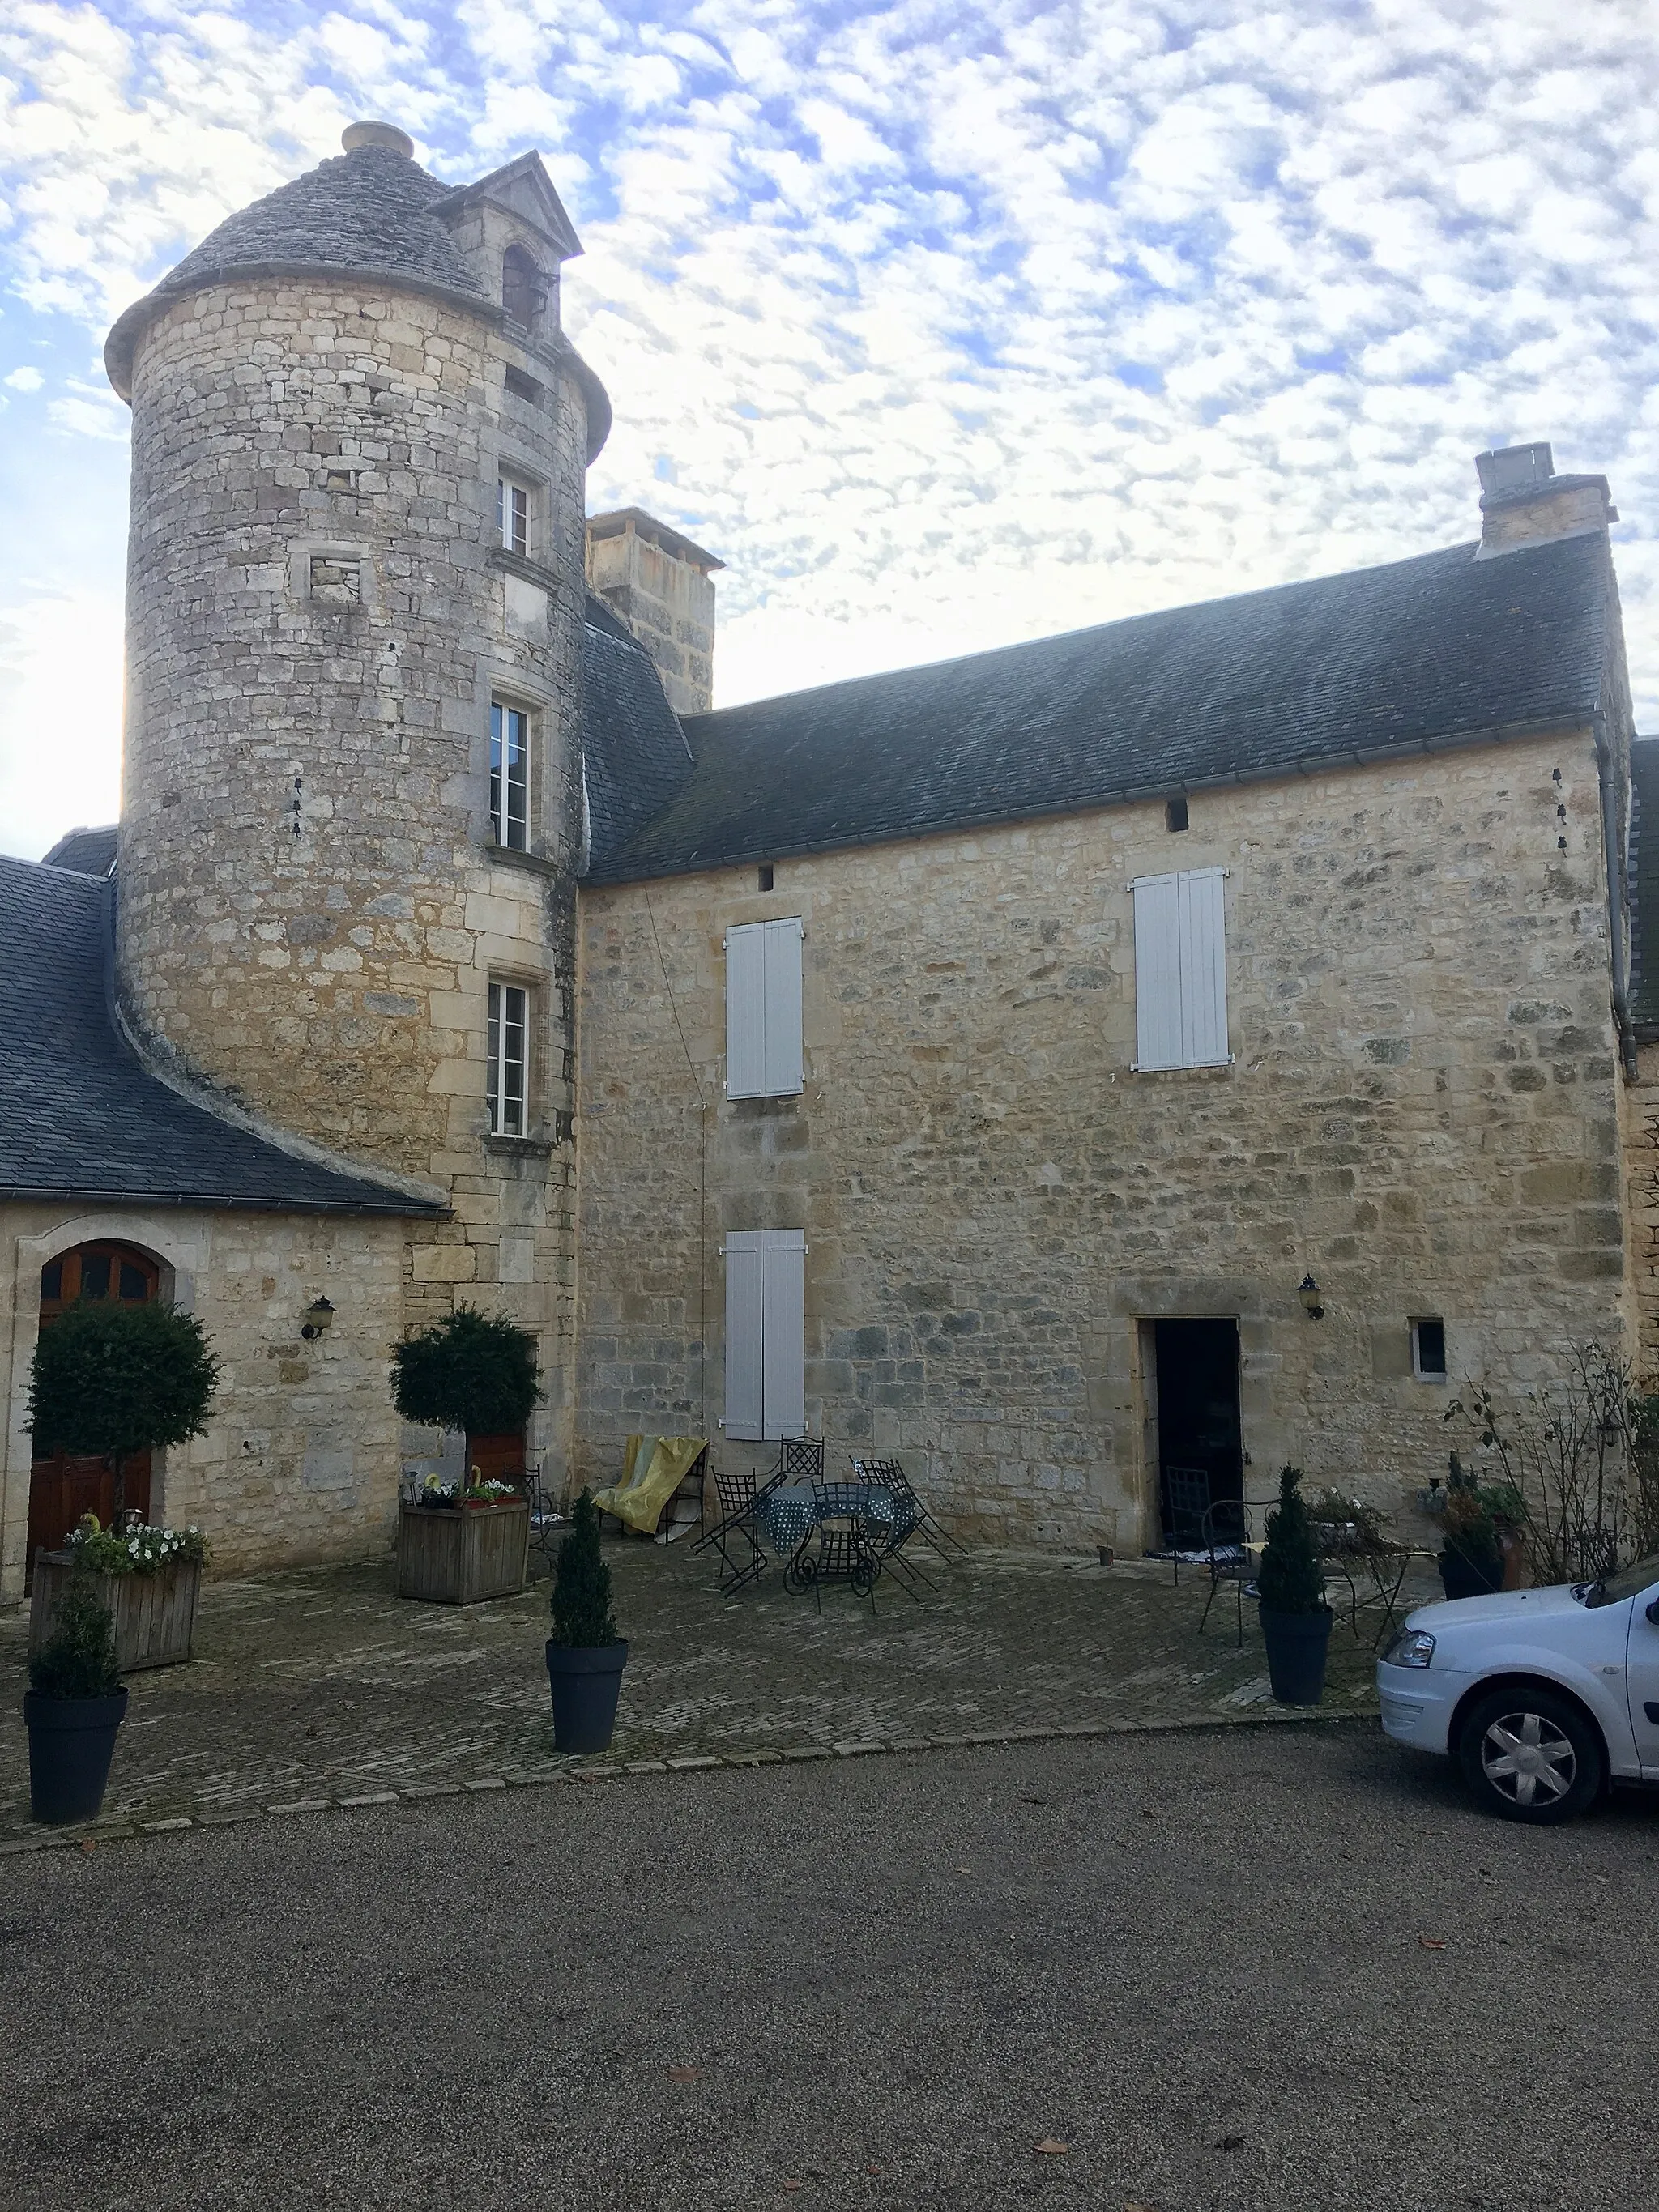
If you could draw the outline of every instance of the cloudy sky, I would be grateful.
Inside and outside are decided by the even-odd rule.
[[[6,265],[0,332],[0,849],[35,855],[64,827],[116,811],[127,426],[100,368],[109,320],[225,215],[331,153],[355,115],[400,121],[435,174],[456,181],[541,148],[587,249],[567,273],[566,319],[614,397],[618,428],[589,479],[592,507],[641,502],[724,556],[715,679],[720,703],[1466,540],[1478,529],[1472,456],[1484,446],[1550,437],[1559,468],[1605,470],[1625,519],[1615,538],[1643,726],[1659,729],[1659,348],[1653,292],[1659,265],[1659,45],[1650,0],[1313,0],[1274,9],[1271,0],[908,0],[868,9],[841,0],[459,1],[459,4],[58,5],[13,0],[0,24],[0,251]]]

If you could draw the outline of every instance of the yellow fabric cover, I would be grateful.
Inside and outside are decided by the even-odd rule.
[[[623,1475],[618,1483],[594,1493],[593,1504],[638,1530],[654,1534],[665,1507],[706,1445],[706,1438],[661,1437],[631,1435],[626,1440]]]

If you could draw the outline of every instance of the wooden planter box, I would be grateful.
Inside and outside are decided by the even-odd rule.
[[[400,1503],[397,1540],[397,1590],[400,1597],[463,1605],[520,1592],[525,1586],[530,1522],[529,1500],[517,1497],[498,1505],[447,1509]]]
[[[187,1662],[191,1656],[202,1570],[198,1561],[174,1560],[155,1572],[94,1577],[99,1595],[113,1615],[118,1667],[122,1673]],[[73,1571],[70,1553],[40,1552],[34,1560],[29,1642],[31,1655],[41,1647],[52,1632],[59,1601]]]

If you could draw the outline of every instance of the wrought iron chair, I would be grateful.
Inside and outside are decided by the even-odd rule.
[[[1175,1581],[1178,1585],[1182,1551],[1200,1551],[1206,1547],[1205,1520],[1211,1505],[1210,1478],[1207,1470],[1172,1467],[1165,1467],[1163,1477],[1164,1525],[1172,1555]]]
[[[538,1462],[533,1468],[527,1468],[522,1481],[530,1508],[529,1551],[539,1554],[550,1575],[555,1571],[558,1551],[568,1526],[568,1517],[560,1513],[544,1481],[544,1462]]]
[[[860,1480],[889,1489],[908,1502],[916,1516],[911,1534],[920,1532],[942,1563],[948,1563],[951,1552],[966,1558],[970,1548],[943,1528],[911,1484],[901,1462],[895,1459],[854,1458],[851,1462]]]
[[[857,1597],[868,1596],[875,1613],[875,1586],[883,1565],[868,1520],[869,1487],[862,1483],[813,1481],[814,1522],[784,1570],[785,1587],[796,1595],[811,1588],[821,1613],[823,1584],[827,1581],[844,1581]]]
[[[693,1553],[712,1547],[722,1562],[717,1586],[728,1597],[760,1577],[770,1562],[760,1541],[757,1511],[761,1500],[783,1483],[782,1473],[777,1470],[762,1485],[753,1469],[730,1474],[716,1468],[714,1477],[720,1517],[693,1543]]]
[[[890,1504],[878,1510],[872,1499],[866,1515],[868,1530],[884,1571],[891,1571],[906,1593],[916,1601],[919,1583],[936,1591],[938,1585],[906,1552],[904,1547],[919,1531],[925,1532],[931,1517],[896,1461],[853,1458],[851,1463],[858,1483],[885,1493]],[[929,1534],[928,1540],[942,1559],[938,1540]]]
[[[1218,1588],[1230,1583],[1235,1589],[1238,1647],[1243,1647],[1243,1595],[1257,1572],[1257,1564],[1252,1559],[1249,1548],[1253,1536],[1252,1509],[1245,1500],[1221,1499],[1210,1504],[1203,1515],[1201,1547],[1206,1552],[1210,1588],[1199,1627],[1201,1633]]]
[[[825,1446],[823,1438],[804,1435],[782,1440],[774,1481],[787,1485],[810,1484],[823,1479]]]

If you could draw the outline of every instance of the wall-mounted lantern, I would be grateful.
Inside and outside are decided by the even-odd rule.
[[[303,1339],[312,1340],[320,1337],[327,1331],[334,1317],[335,1309],[325,1295],[319,1295],[308,1308],[301,1333]]]
[[[1298,1294],[1304,1310],[1310,1319],[1316,1320],[1323,1317],[1325,1309],[1322,1302],[1319,1286],[1310,1272],[1304,1277],[1298,1287]]]

